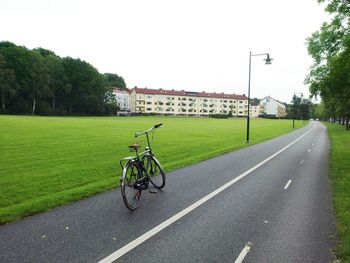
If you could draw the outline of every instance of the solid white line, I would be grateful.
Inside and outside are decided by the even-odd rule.
[[[145,233],[119,249],[113,253],[101,260],[99,263],[106,263],[112,262],[116,260],[139,245],[147,240],[178,220],[183,217],[190,212],[206,202],[218,194],[249,174],[281,153],[300,140],[314,129],[314,126],[311,129],[292,142],[261,162],[256,165],[238,176],[222,186],[216,190],[210,193],[191,205],[168,219]]]
[[[284,189],[287,189],[291,183],[292,181],[293,180],[289,180],[285,186]]]
[[[235,261],[235,263],[239,263],[243,262],[243,261],[245,257],[248,253],[249,252],[251,247],[251,243],[249,242],[248,242],[239,255]]]

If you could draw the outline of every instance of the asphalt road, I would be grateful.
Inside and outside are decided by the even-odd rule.
[[[141,205],[136,211],[130,212],[124,207],[119,189],[101,194],[45,213],[29,217],[0,227],[0,262],[98,262],[102,260],[109,262],[117,258],[116,262],[236,262],[317,262],[330,262],[334,260],[331,249],[335,246],[335,221],[332,209],[329,182],[327,177],[329,144],[326,128],[318,122],[314,122],[306,127],[275,139],[174,171],[167,174],[167,184],[164,190],[154,194],[144,191],[141,200]]]

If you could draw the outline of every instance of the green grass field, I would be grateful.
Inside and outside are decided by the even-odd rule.
[[[0,116],[0,223],[8,222],[24,216],[47,210],[51,208],[101,192],[118,186],[121,173],[119,162],[121,158],[130,155],[127,146],[136,141],[145,146],[144,137],[137,140],[133,137],[135,131],[141,131],[161,122],[165,125],[155,132],[153,148],[158,158],[162,163],[166,171],[200,161],[229,151],[247,146],[245,142],[246,130],[246,119],[227,119],[172,117],[44,117],[18,116]],[[259,119],[251,121],[251,144],[263,141],[288,132],[292,131],[292,122],[285,120],[266,120]],[[303,122],[297,122],[297,127],[301,127]]]
[[[331,142],[330,169],[331,167],[330,178],[332,182],[333,198],[333,203],[336,215],[338,238],[339,236],[340,243],[336,251],[338,258],[342,260],[342,262],[350,262],[350,132],[346,131],[345,128],[337,124],[325,123],[328,129]]]

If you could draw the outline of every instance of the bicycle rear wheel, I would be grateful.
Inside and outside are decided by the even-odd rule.
[[[123,170],[123,174],[121,178],[121,191],[124,203],[127,208],[131,210],[135,210],[138,206],[140,202],[140,199],[142,190],[138,189],[135,187],[136,181],[140,178],[141,178],[138,166],[135,163],[131,162],[127,164]]]
[[[165,185],[166,178],[165,173],[159,162],[155,157],[148,154],[143,157],[145,170],[147,171],[147,175],[152,185],[159,189],[163,188]]]

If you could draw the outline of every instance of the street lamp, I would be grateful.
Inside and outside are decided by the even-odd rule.
[[[296,95],[300,95],[302,99],[303,95],[303,93],[299,92],[301,93],[298,93],[294,92],[293,101],[293,130],[295,127],[295,123],[296,107],[295,103],[296,101]]]
[[[251,50],[250,52],[249,57],[249,73],[248,90],[248,104],[247,121],[247,134],[246,143],[249,143],[249,137],[250,119],[250,91],[251,73],[251,57],[254,56],[266,56],[266,59],[264,59],[266,65],[270,65],[271,64],[273,59],[271,58],[270,57],[269,53],[256,54],[252,54]]]

